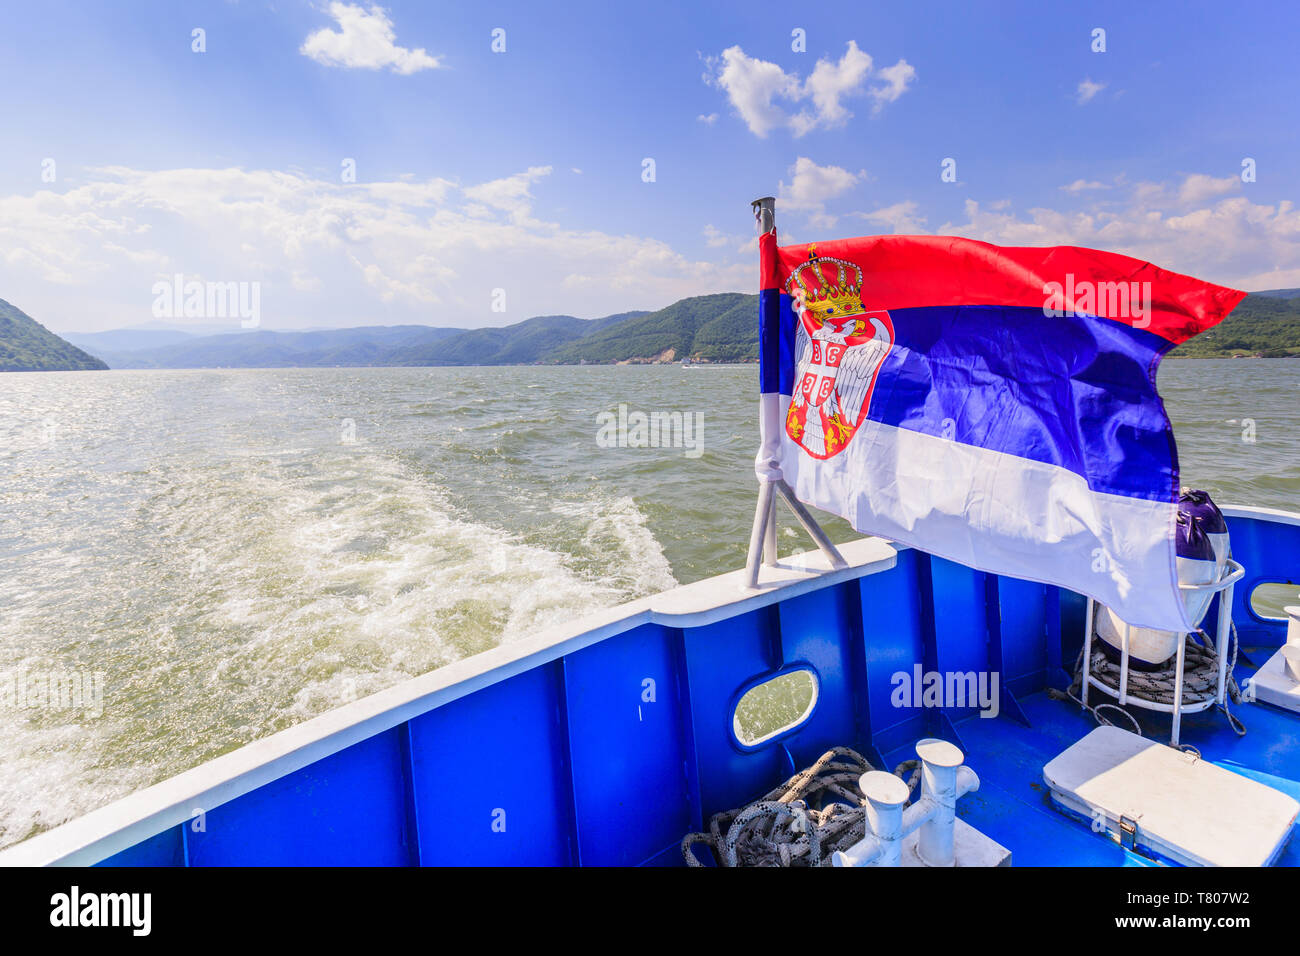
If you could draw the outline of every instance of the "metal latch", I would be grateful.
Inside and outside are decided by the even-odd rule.
[[[1120,843],[1124,847],[1130,850],[1136,851],[1137,820],[1120,814],[1118,819]]]

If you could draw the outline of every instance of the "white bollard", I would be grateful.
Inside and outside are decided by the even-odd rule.
[[[1286,606],[1283,611],[1287,615],[1288,621],[1286,644],[1289,646],[1300,648],[1300,606]]]
[[[979,781],[973,770],[962,765],[964,756],[959,748],[948,742],[931,737],[917,742],[916,751],[922,762],[922,797],[917,806],[931,804],[919,829],[917,851],[922,862],[929,866],[948,867],[955,865],[954,843],[955,813],[957,798],[978,788]]]
[[[865,806],[867,833],[864,839],[846,850],[832,854],[832,866],[865,866],[896,867],[901,864],[903,807],[910,795],[908,785],[895,775],[881,771],[871,771],[861,776],[859,785],[867,801]]]

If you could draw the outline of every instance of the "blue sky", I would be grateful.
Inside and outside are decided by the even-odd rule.
[[[259,283],[262,325],[273,328],[373,324],[500,325],[547,312],[587,316],[665,305],[685,295],[754,287],[750,198],[778,194],[778,225],[787,241],[887,232],[953,233],[1013,245],[1079,244],[1111,249],[1245,289],[1300,286],[1300,214],[1290,206],[1299,173],[1297,9],[1293,4],[1147,3],[502,4],[249,2],[10,5],[0,39],[6,148],[0,152],[0,294],[58,332],[91,330],[155,322],[153,284],[163,280]],[[940,179],[943,159],[955,159],[956,182]],[[1256,181],[1241,181],[1244,159],[1255,160]],[[505,52],[490,49],[495,28],[505,30]],[[192,51],[194,28],[203,29],[206,52]],[[792,50],[794,29],[805,30],[806,51]],[[1095,28],[1105,29],[1105,52],[1093,52]],[[355,183],[340,176],[347,159],[355,161]],[[654,159],[654,182],[642,180],[645,159]]]

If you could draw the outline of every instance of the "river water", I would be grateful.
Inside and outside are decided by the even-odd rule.
[[[0,701],[0,846],[11,843],[342,703],[584,612],[735,568],[743,563],[754,497],[755,367],[580,367],[139,371],[0,375],[0,678],[74,671],[103,684],[102,707],[67,710]],[[1166,361],[1159,383],[1176,428],[1185,482],[1208,490],[1221,502],[1300,508],[1300,361]],[[667,447],[617,447],[619,405],[635,442],[639,414],[658,414]],[[803,550],[806,542],[787,526],[781,546]],[[844,522],[826,522],[837,541],[855,536]]]

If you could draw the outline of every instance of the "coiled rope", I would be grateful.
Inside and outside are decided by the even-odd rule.
[[[1187,643],[1185,653],[1182,705],[1195,704],[1214,699],[1217,694],[1219,657],[1210,638],[1201,628],[1192,635],[1197,639]],[[1172,706],[1176,692],[1176,660],[1172,658],[1157,670],[1128,670],[1127,695],[1152,702]],[[1073,682],[1067,692],[1049,691],[1050,695],[1058,699],[1066,697],[1085,707],[1100,724],[1113,725],[1104,712],[1117,711],[1125,717],[1139,735],[1143,732],[1135,717],[1120,705],[1108,702],[1092,706],[1084,705],[1081,697],[1083,653],[1081,649],[1076,665]],[[1227,700],[1215,708],[1223,712],[1233,730],[1241,737],[1247,732],[1239,718],[1229,710],[1227,699],[1240,704],[1241,693],[1233,675],[1239,650],[1236,627],[1234,622],[1230,626],[1229,653],[1226,684]],[[1117,693],[1120,683],[1120,664],[1109,657],[1100,647],[1101,639],[1094,636],[1091,669],[1092,675]]]
[[[865,837],[865,799],[858,782],[861,775],[875,769],[863,756],[848,747],[836,747],[823,754],[816,762],[748,806],[715,814],[709,821],[709,832],[689,833],[681,842],[682,855],[689,866],[704,867],[691,848],[698,843],[707,845],[719,867],[750,866],[807,867],[828,866],[834,852],[847,849]],[[914,759],[901,763],[894,771],[914,793],[921,779],[921,761]]]

